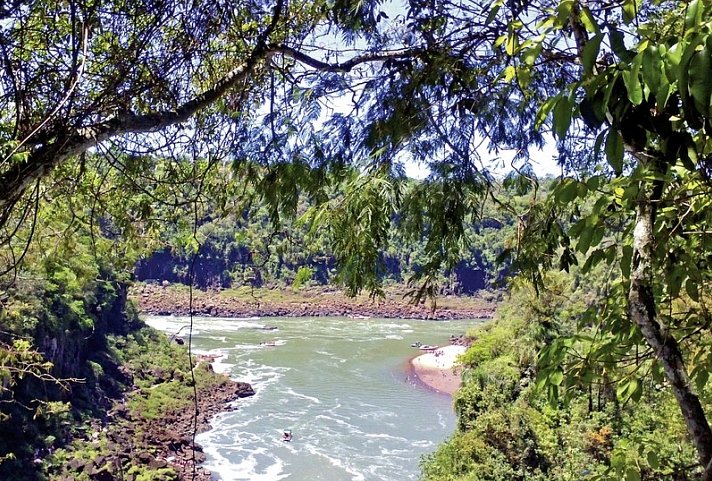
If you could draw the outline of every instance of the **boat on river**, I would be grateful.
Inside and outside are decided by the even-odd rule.
[[[419,346],[420,351],[421,350],[429,351],[433,350],[438,349],[439,346],[435,345],[428,345],[426,344]]]

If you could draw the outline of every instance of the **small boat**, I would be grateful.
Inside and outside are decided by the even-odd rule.
[[[411,344],[411,347],[418,348],[420,348],[422,345],[423,344],[419,341],[416,342]]]
[[[419,349],[428,351],[437,349],[440,346],[434,345],[426,345],[428,344],[419,346]]]

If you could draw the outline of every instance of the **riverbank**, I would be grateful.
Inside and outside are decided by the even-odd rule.
[[[414,305],[404,298],[405,290],[397,288],[387,290],[384,299],[375,301],[364,295],[353,298],[336,289],[325,287],[314,287],[297,290],[291,289],[251,289],[247,288],[203,291],[193,289],[192,309],[194,314],[200,316],[223,317],[367,317],[444,320],[449,319],[478,319],[491,318],[496,307],[496,298],[487,298],[480,296],[445,296],[438,298],[435,310],[429,303]],[[190,295],[186,285],[164,285],[138,284],[130,291],[130,297],[135,301],[141,312],[153,315],[169,315],[184,316],[190,313]]]
[[[467,350],[466,345],[448,345],[417,356],[410,361],[410,363],[413,373],[423,384],[432,389],[449,395],[453,395],[461,385],[461,368],[457,364],[457,358]]]
[[[165,337],[145,328],[120,345],[128,355],[121,369],[128,382],[123,389],[124,393],[101,418],[94,418],[74,433],[70,444],[53,452],[42,461],[44,471],[50,479],[60,480],[87,479],[94,481],[135,481],[145,479],[156,481],[188,480],[195,481],[212,481],[212,473],[200,465],[205,459],[202,447],[194,442],[193,434],[210,429],[210,421],[218,413],[232,410],[234,401],[239,398],[253,395],[254,391],[248,383],[234,381],[213,371],[211,364],[215,358],[204,356],[195,359],[195,392],[187,360],[187,355],[181,347],[169,344]],[[197,403],[193,401],[193,393],[197,393]]]

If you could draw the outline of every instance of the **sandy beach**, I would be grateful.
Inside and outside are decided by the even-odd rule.
[[[429,387],[438,391],[451,395],[458,389],[461,383],[460,368],[456,365],[456,360],[458,356],[466,351],[467,347],[458,345],[448,345],[418,356],[411,360],[414,373],[420,381]]]

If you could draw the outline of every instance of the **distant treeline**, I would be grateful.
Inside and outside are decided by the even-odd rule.
[[[202,289],[239,287],[244,285],[281,287],[301,284],[326,285],[334,282],[336,258],[323,238],[307,234],[307,228],[296,219],[284,221],[277,228],[271,220],[266,207],[258,203],[241,212],[218,218],[205,218],[196,231],[201,244],[194,259],[191,249],[181,247],[180,233],[166,233],[164,245],[136,263],[135,274],[137,280],[147,282],[188,283],[192,267],[194,285]],[[508,273],[508,264],[496,261],[515,236],[516,228],[514,217],[493,207],[491,214],[470,225],[470,240],[462,260],[452,269],[443,273],[440,284],[445,292],[469,294],[496,286]],[[424,251],[425,241],[409,242],[394,234],[387,251],[381,253],[382,265],[381,280],[386,284],[403,284],[427,262]],[[525,202],[525,198],[503,190],[506,201]],[[310,206],[306,200],[301,200],[299,211],[304,212]]]

